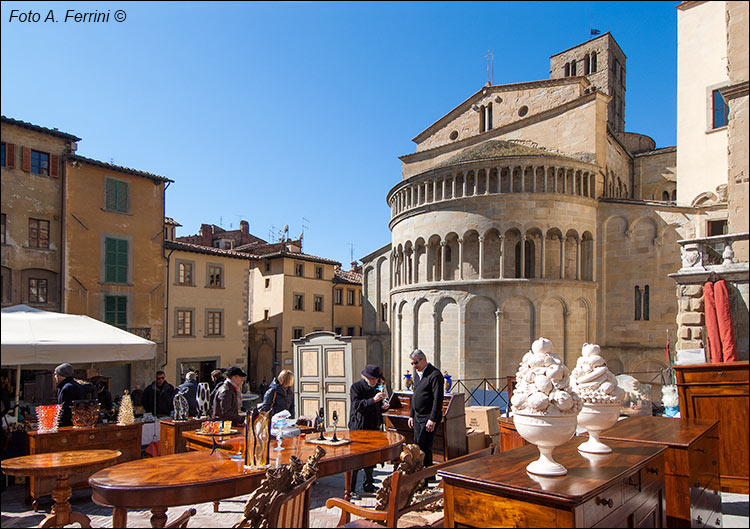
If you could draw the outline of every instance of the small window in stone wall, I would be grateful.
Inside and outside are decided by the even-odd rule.
[[[528,107],[524,105],[519,109],[518,114],[520,117],[524,117],[528,112]]]
[[[596,52],[592,52],[590,60],[591,64],[590,70],[592,74],[593,73],[597,72],[597,54]]]
[[[642,290],[637,284],[634,288],[634,320],[639,321],[641,320],[648,321],[650,317],[650,285],[645,285]]]

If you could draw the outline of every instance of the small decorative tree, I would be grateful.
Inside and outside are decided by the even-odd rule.
[[[118,419],[117,424],[123,426],[129,425],[135,423],[135,420],[133,406],[131,398],[127,390],[125,390],[120,405],[118,415]]]

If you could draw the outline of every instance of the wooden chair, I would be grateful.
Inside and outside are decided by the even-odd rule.
[[[337,527],[380,527],[384,526],[396,528],[399,517],[409,512],[419,510],[443,497],[443,490],[437,490],[432,494],[422,500],[405,505],[402,490],[406,491],[411,490],[421,481],[435,476],[438,471],[454,465],[491,455],[495,449],[492,443],[489,447],[424,469],[412,474],[404,474],[400,472],[394,472],[392,480],[387,510],[383,511],[359,506],[340,498],[331,498],[326,501],[326,508],[339,507],[342,512]],[[352,514],[367,519],[350,522]]]
[[[311,487],[317,477],[312,477],[284,494],[279,496],[272,502],[267,511],[269,514],[267,527],[284,528],[309,528],[310,497]],[[233,527],[245,527],[248,525],[242,524],[238,524]]]

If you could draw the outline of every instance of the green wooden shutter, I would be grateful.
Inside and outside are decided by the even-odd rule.
[[[116,282],[121,283],[128,283],[128,240],[116,239],[117,244],[116,257]]]
[[[111,325],[124,329],[127,327],[127,296],[105,296],[105,322]]]
[[[117,239],[107,238],[105,240],[105,282],[111,283],[117,281],[116,269],[116,261]]]
[[[128,192],[128,183],[124,182],[117,182],[117,210],[123,212],[127,212],[129,204],[128,203],[129,199]]]
[[[110,179],[106,179],[105,190],[105,209],[112,210],[117,210],[117,181]]]

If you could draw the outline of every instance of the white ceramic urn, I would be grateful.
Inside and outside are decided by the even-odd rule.
[[[579,414],[577,420],[579,425],[587,430],[590,438],[578,447],[578,451],[596,454],[606,454],[612,452],[611,448],[599,440],[601,432],[613,426],[617,421],[620,414],[621,403],[612,404],[604,403],[585,403]]]
[[[514,424],[518,432],[526,441],[537,446],[540,452],[540,458],[527,465],[526,469],[529,473],[545,476],[559,476],[567,474],[567,468],[553,460],[552,453],[554,448],[570,440],[575,435],[577,420],[575,414],[559,415],[536,415],[514,412]]]

